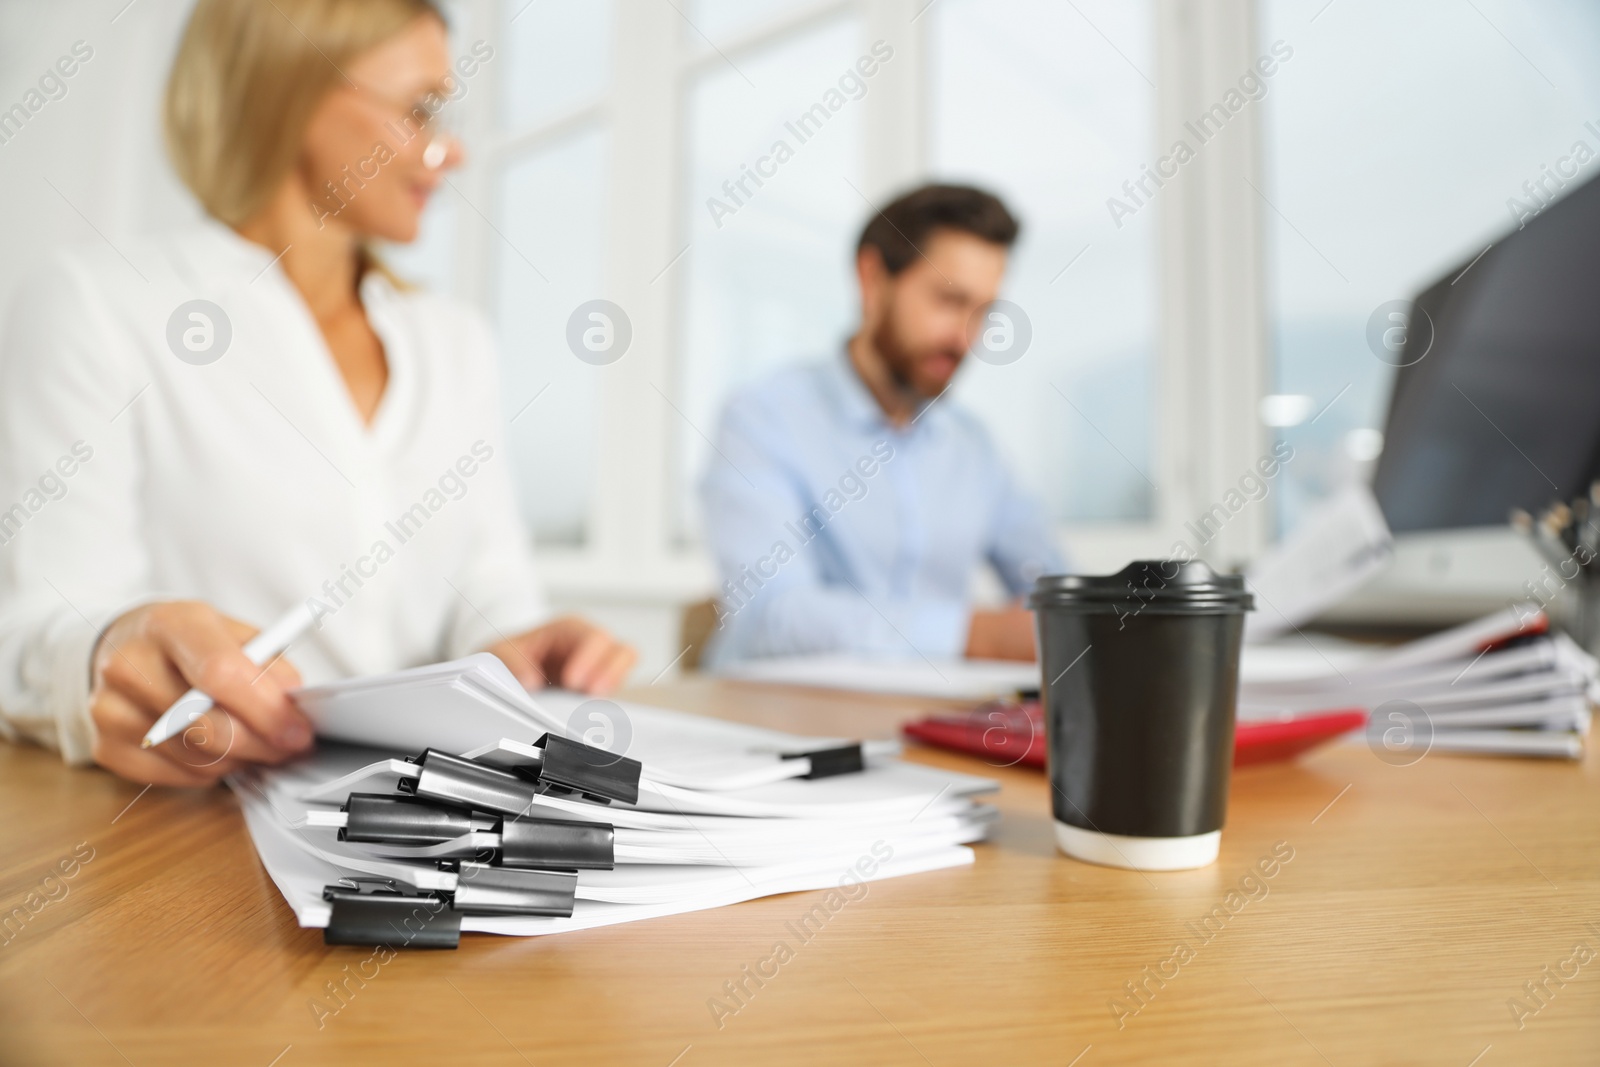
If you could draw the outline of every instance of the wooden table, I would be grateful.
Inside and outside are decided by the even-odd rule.
[[[794,894],[696,914],[536,940],[466,935],[458,952],[406,952],[379,964],[368,949],[324,947],[319,931],[300,929],[257,862],[234,800],[225,790],[144,792],[98,771],[68,770],[39,749],[0,747],[0,918],[43,886],[56,896],[0,946],[0,1064],[99,1064],[604,1064],[648,1065],[877,1063],[949,1065],[1030,1063],[1439,1064],[1454,1067],[1600,1062],[1600,954],[1600,877],[1600,765],[1430,755],[1411,767],[1388,766],[1362,746],[1326,749],[1295,764],[1245,770],[1236,775],[1220,862],[1205,871],[1147,875],[1083,865],[1055,853],[1044,777],[1022,769],[995,769],[1004,817],[974,866],[874,884],[803,944],[787,930],[822,894]],[[799,731],[883,737],[930,703],[693,680],[627,694],[632,698]],[[794,957],[719,1026],[708,1003],[785,938]],[[982,773],[983,761],[919,749],[914,760]],[[1293,858],[1229,898],[1274,847]],[[318,1013],[310,1005],[341,980],[347,991],[336,1014]],[[82,858],[70,879],[43,881],[74,850]]]

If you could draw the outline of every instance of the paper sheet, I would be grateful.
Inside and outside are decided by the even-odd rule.
[[[1386,567],[1393,557],[1393,538],[1370,488],[1353,484],[1315,507],[1281,543],[1257,560],[1246,572],[1247,585],[1256,596],[1256,610],[1246,617],[1246,640],[1254,643],[1302,626],[1361,586]]]
[[[1021,689],[1039,689],[1041,680],[1038,663],[985,660],[868,660],[849,656],[825,655],[752,660],[727,666],[719,672],[729,678],[768,683],[863,692],[976,701],[1009,696]]]

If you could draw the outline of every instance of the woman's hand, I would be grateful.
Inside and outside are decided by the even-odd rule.
[[[579,617],[567,616],[496,644],[488,649],[502,660],[525,687],[531,689],[549,685],[557,685],[584,693],[603,694],[611,692],[623,682],[638,658],[632,647],[619,642],[603,629]]]
[[[223,615],[204,602],[174,601],[146,605],[120,616],[103,634],[93,655],[91,713],[97,735],[92,755],[97,763],[130,780],[166,785],[201,785],[213,783],[245,763],[280,763],[312,747],[312,726],[285,694],[301,683],[296,669],[280,656],[262,668],[243,655],[242,646],[258,632],[253,627]],[[140,747],[143,736],[158,717],[191,687],[211,696],[217,706],[177,736],[148,750]]]

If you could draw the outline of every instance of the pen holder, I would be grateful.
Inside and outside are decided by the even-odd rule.
[[[1595,481],[1586,496],[1577,496],[1569,502],[1557,501],[1536,516],[1523,509],[1513,508],[1509,516],[1511,528],[1521,534],[1544,563],[1537,577],[1523,583],[1524,594],[1548,613],[1551,623],[1560,627],[1588,654],[1600,657],[1600,481]]]
[[[1577,578],[1568,583],[1561,612],[1557,620],[1561,626],[1588,654],[1600,656],[1600,579],[1583,570]]]

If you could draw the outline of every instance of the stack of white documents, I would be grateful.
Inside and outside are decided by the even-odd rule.
[[[997,788],[990,780],[900,762],[896,745],[801,737],[639,705],[555,691],[526,692],[496,657],[481,654],[428,667],[300,690],[294,695],[322,738],[316,755],[285,768],[255,770],[233,780],[261,860],[303,926],[325,928],[330,942],[452,944],[461,931],[530,935],[580,929],[714,907],[776,893],[828,888],[851,900],[863,882],[972,863],[970,843],[983,838],[996,813],[973,798]]]
[[[1368,740],[1401,758],[1408,752],[1447,751],[1580,758],[1591,719],[1591,702],[1600,697],[1600,667],[1565,634],[1550,632],[1547,617],[1529,607],[1513,608],[1423,639],[1383,650],[1327,641],[1313,646],[1308,638],[1288,639],[1279,644],[1246,646],[1241,672],[1240,719],[1256,720],[1344,708],[1360,708],[1369,711]]]

